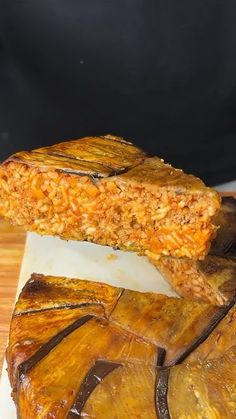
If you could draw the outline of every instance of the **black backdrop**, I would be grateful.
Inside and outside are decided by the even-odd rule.
[[[236,158],[236,4],[235,0],[70,0],[3,0],[1,4],[0,21],[0,160],[16,150],[30,148],[66,139],[88,135],[110,133],[124,136],[189,172],[199,175],[210,184],[236,179]]]

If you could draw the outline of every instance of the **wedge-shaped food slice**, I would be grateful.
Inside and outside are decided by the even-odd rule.
[[[220,199],[217,193],[204,185],[201,180],[172,167],[156,157],[148,157],[140,149],[118,137],[106,136],[102,137],[89,137],[35,150],[31,152],[20,152],[6,160],[0,168],[0,213],[15,223],[23,226],[27,229],[42,234],[58,235],[65,239],[87,240],[92,242],[150,254],[160,255],[185,256],[196,259],[201,258],[208,252],[211,239],[215,236],[216,227],[213,218],[220,206]]]
[[[209,302],[212,304],[221,305],[225,304],[232,299],[236,292],[236,200],[232,197],[224,197],[222,200],[222,206],[217,217],[216,222],[219,226],[216,237],[213,241],[211,246],[210,253],[204,260],[194,261],[187,258],[162,257],[158,259],[151,257],[150,260],[156,266],[178,294],[182,297]]]

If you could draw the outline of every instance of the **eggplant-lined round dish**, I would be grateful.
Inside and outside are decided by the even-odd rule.
[[[23,289],[16,305],[12,320],[7,355],[9,375],[19,418],[25,419],[62,418],[156,418],[233,418],[236,414],[235,391],[236,387],[235,372],[236,350],[236,314],[235,299],[223,307],[219,307],[152,293],[144,293],[118,288],[95,282],[33,274]]]

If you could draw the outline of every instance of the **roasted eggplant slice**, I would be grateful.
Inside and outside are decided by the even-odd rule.
[[[224,354],[221,358],[214,360],[206,361],[202,363],[182,365],[177,366],[171,369],[168,384],[168,406],[171,419],[190,418],[223,419],[232,419],[236,417],[236,405],[235,396],[236,380],[235,376],[236,354],[236,345]]]

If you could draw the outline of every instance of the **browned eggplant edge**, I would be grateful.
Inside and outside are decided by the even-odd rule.
[[[89,176],[93,180],[100,179],[106,177],[111,177],[126,173],[135,167],[143,163],[146,157],[150,157],[144,151],[137,147],[140,152],[139,160],[135,165],[135,163],[128,166],[114,169],[115,168],[104,163],[98,162],[94,162],[101,167],[101,172],[89,171],[83,171],[68,169],[56,169],[57,172],[60,172],[80,176]],[[69,161],[78,162],[91,163],[90,161],[79,157],[75,158],[73,155],[69,155],[65,153],[61,152],[57,152],[52,150],[50,152],[50,146],[47,152],[43,151],[33,150],[26,151],[29,155],[32,153],[48,156],[54,156],[60,159],[61,157],[65,158]],[[3,163],[4,165],[12,161],[21,162],[29,166],[32,165],[30,161],[26,161],[20,157],[20,153],[16,153],[7,158]],[[104,136],[100,136],[99,138],[122,143],[125,146],[134,145],[121,137],[113,139],[109,137]],[[102,168],[109,169],[110,173],[106,175],[102,174]]]

